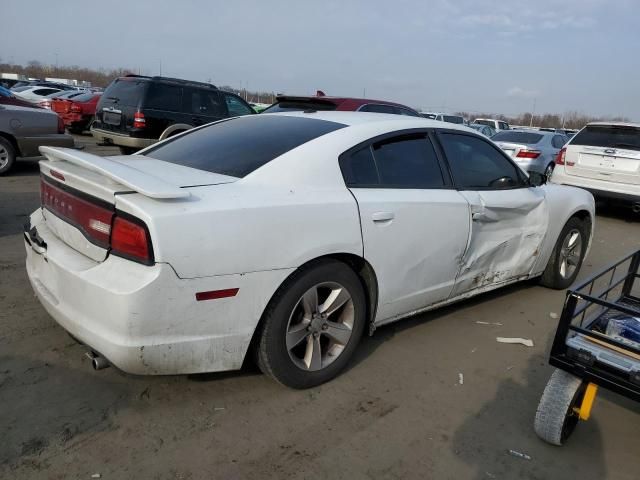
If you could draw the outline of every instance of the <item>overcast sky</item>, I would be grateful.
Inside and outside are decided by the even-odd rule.
[[[468,0],[322,1],[238,0],[217,2],[185,0],[167,2],[146,0],[70,1],[31,0],[3,3],[0,33],[0,59],[20,63],[35,60],[59,65],[139,69],[144,74],[158,74],[160,62],[165,75],[267,91],[308,94],[320,89],[331,95],[360,96],[397,101],[420,109],[482,111],[512,114],[531,110],[535,98],[537,112],[562,112],[572,110],[601,115],[623,115],[640,121],[640,96],[638,86],[640,70],[640,0],[516,0],[482,1]]]

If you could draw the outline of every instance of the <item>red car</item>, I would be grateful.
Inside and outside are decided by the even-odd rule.
[[[51,99],[51,109],[59,115],[62,119],[66,128],[72,133],[81,133],[88,128],[95,115],[97,103],[102,93],[88,92],[69,99],[61,98],[63,99],[55,98]]]
[[[419,113],[413,109],[404,105],[386,101],[375,100],[356,98],[334,97],[326,96],[323,91],[318,91],[315,96],[299,96],[277,95],[275,103],[261,113],[273,113],[285,111],[325,110],[346,111],[356,111],[395,114],[420,117]]]

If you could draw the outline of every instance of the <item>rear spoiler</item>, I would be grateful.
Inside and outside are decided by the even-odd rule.
[[[111,160],[107,158],[68,148],[56,148],[42,145],[39,150],[50,162],[58,162],[65,161],[101,174],[139,193],[148,197],[162,199],[185,198],[191,195],[189,191],[167,182],[159,178],[139,170],[131,166]]]

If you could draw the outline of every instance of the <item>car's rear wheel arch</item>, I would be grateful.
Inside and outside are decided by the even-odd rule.
[[[249,347],[248,352],[254,352],[259,341],[260,334],[265,318],[264,312],[268,311],[271,304],[283,285],[285,285],[293,275],[301,270],[313,268],[313,266],[327,260],[335,260],[345,264],[356,274],[362,285],[365,294],[367,306],[366,318],[369,331],[372,331],[372,327],[377,309],[378,295],[378,284],[375,272],[371,265],[363,258],[353,254],[345,253],[334,253],[315,258],[306,262],[300,266],[286,278],[282,282],[275,291],[270,300],[267,304],[259,321],[254,331]]]
[[[3,132],[0,132],[0,137],[2,137],[9,141],[10,143],[13,147],[17,156],[21,156],[21,154],[19,146],[16,140],[13,136]]]

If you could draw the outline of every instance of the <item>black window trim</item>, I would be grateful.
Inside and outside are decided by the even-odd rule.
[[[453,129],[438,128],[434,131],[437,142],[437,148],[444,159],[455,189],[458,191],[499,191],[512,190],[526,188],[532,188],[529,179],[519,166],[506,153],[487,138],[479,134]],[[443,146],[440,139],[441,134],[457,134],[476,138],[484,142],[490,146],[511,164],[515,169],[521,185],[503,188],[481,187],[466,188],[461,186],[456,183],[455,178],[452,173],[449,161],[446,156]]]
[[[435,137],[433,128],[412,128],[388,132],[368,139],[350,148],[342,153],[338,157],[338,162],[339,166],[345,186],[349,189],[359,189],[363,188],[370,189],[393,190],[451,190],[455,189],[449,169],[445,162],[439,146]],[[348,158],[354,153],[368,147],[371,150],[374,144],[397,137],[415,135],[418,134],[425,135],[432,144],[442,176],[443,182],[443,186],[424,188],[426,187],[404,186],[386,186],[379,184],[350,185],[346,182],[342,164]],[[371,151],[376,168],[375,157]]]

